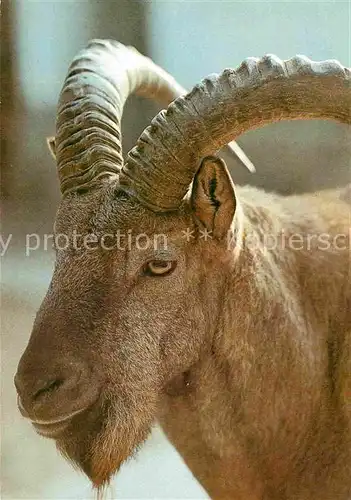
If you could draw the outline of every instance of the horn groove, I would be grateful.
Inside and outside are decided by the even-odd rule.
[[[333,60],[315,62],[302,55],[283,61],[273,55],[266,55],[260,59],[248,57],[236,70],[226,69],[219,75],[210,75],[192,89],[187,95],[178,98],[156,116],[142,134],[134,148],[129,152],[127,161],[120,174],[120,183],[125,191],[135,197],[146,206],[157,212],[176,210],[184,197],[203,157],[210,155],[242,133],[262,125],[286,119],[332,119],[345,123],[351,123],[350,70]]]
[[[74,59],[70,67],[60,95],[57,116],[55,145],[59,179],[62,193],[66,194],[70,192],[94,188],[106,179],[116,178],[123,164],[121,141],[121,121],[124,103],[132,92],[154,98],[166,105],[185,91],[172,77],[132,47],[126,47],[118,42],[106,40],[93,40]]]

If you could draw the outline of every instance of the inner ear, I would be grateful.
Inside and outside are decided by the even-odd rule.
[[[55,137],[53,136],[46,138],[47,145],[51,154],[54,159],[56,159],[56,154]]]
[[[202,161],[200,167],[195,176],[193,183],[191,197],[191,204],[195,216],[207,230],[212,232],[212,236],[219,239],[224,238],[227,234],[230,228],[234,215],[236,207],[236,201],[234,187],[232,180],[225,163],[222,159],[214,156],[207,156]]]

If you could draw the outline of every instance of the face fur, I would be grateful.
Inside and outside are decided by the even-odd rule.
[[[145,439],[156,416],[159,396],[172,378],[187,370],[199,357],[206,336],[210,335],[214,326],[216,305],[214,289],[220,285],[217,243],[205,242],[198,238],[198,225],[186,201],[176,213],[158,215],[144,208],[120,192],[117,185],[108,185],[94,192],[81,195],[69,195],[62,200],[55,223],[56,266],[50,287],[36,318],[31,338],[21,362],[33,378],[35,370],[49,373],[53,366],[63,379],[75,376],[75,380],[62,396],[55,399],[55,394],[39,394],[37,398],[35,417],[43,421],[63,415],[74,415],[50,434],[39,424],[35,424],[37,432],[54,438],[60,451],[85,472],[97,487],[107,484],[111,476]]]

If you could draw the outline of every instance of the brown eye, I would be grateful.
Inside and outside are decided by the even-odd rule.
[[[153,260],[144,265],[144,274],[148,275],[149,276],[162,276],[166,275],[170,273],[174,270],[176,266],[176,262],[174,261]]]

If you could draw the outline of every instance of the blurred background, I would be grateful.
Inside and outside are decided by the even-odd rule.
[[[300,53],[316,60],[333,58],[350,67],[350,2],[342,1],[198,1],[81,0],[77,1],[3,0],[1,22],[1,161],[2,237],[9,244],[2,258],[2,290],[1,294],[2,354],[2,462],[1,467],[2,497],[8,499],[92,499],[89,483],[59,456],[52,442],[38,437],[16,410],[16,397],[12,381],[19,358],[27,342],[34,316],[49,283],[53,264],[53,253],[41,248],[27,256],[25,251],[25,235],[50,233],[59,199],[59,191],[54,162],[46,148],[45,137],[54,134],[56,101],[70,60],[91,38],[111,38],[133,45],[171,73],[183,86],[190,88],[207,74],[236,66],[246,57],[274,53],[284,60]],[[303,192],[346,184],[350,179],[351,142],[348,127],[334,123],[313,121],[278,123],[251,132],[237,140],[257,168],[257,174],[249,174],[233,157],[225,157],[236,184],[250,183],[283,193]],[[124,466],[109,493],[109,498],[200,499],[207,497],[163,435],[156,426],[153,434],[137,457]],[[132,96],[126,107],[122,126],[124,151],[128,151],[144,128],[159,109],[153,104]]]

